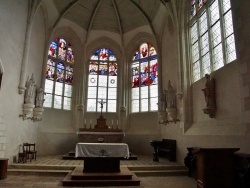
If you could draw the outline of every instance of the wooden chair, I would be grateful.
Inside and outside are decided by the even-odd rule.
[[[27,161],[27,154],[25,152],[21,152],[19,153],[18,154],[18,163],[26,163]]]
[[[33,144],[27,143],[23,143],[23,152],[26,153],[27,157],[27,159],[30,159],[30,161],[33,159],[37,160],[36,159],[36,154],[37,152],[35,147],[35,143]]]

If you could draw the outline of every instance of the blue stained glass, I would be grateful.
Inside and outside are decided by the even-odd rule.
[[[136,51],[133,58],[133,61],[138,60],[139,60],[139,51]]]
[[[100,50],[96,50],[93,54],[90,59],[93,60],[98,60],[98,55]]]
[[[107,67],[107,63],[103,62],[100,62],[98,73],[98,75],[107,75],[108,71]]]
[[[158,84],[158,65],[157,58],[151,58],[150,61],[150,84]]]
[[[109,50],[109,61],[116,61],[116,59],[115,55],[114,55],[112,50],[109,49],[108,52]]]
[[[141,80],[140,85],[143,86],[147,86],[148,84],[148,74],[144,73],[142,73],[141,75],[140,73],[140,78]]]
[[[59,82],[63,82],[64,80],[64,64],[62,62],[58,62],[57,65],[57,70],[56,81]]]
[[[147,60],[143,60],[142,62],[141,60],[140,69],[141,67],[140,72],[143,73],[147,73],[149,69],[148,68],[148,61]]]
[[[56,57],[57,52],[58,44],[56,41],[52,41],[49,47],[48,55],[52,57]]]
[[[109,55],[114,55],[113,51],[109,49],[108,48]]]
[[[55,75],[55,63],[52,59],[48,59],[46,71],[46,79],[53,80],[54,80],[55,76],[54,73]]]
[[[71,47],[68,47],[67,56],[67,62],[72,63],[74,63],[74,56],[73,51]]]
[[[99,56],[100,54],[99,59],[102,60],[108,60],[109,50],[105,48],[104,48],[100,49],[100,51]]]
[[[70,84],[74,83],[73,82],[73,67],[70,65],[66,67],[66,72],[65,83]]]

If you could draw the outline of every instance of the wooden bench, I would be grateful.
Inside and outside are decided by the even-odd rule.
[[[170,160],[169,161],[175,162],[176,160],[176,140],[168,139],[161,139],[163,140],[159,142],[158,149],[158,156],[161,157],[166,157]]]

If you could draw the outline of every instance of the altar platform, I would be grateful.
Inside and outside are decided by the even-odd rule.
[[[15,187],[22,185],[24,187],[33,187],[37,186],[50,187],[63,187],[62,181],[67,174],[75,169],[75,167],[82,167],[84,161],[75,159],[76,160],[62,160],[61,155],[48,155],[44,156],[38,155],[37,160],[27,161],[27,163],[14,163],[8,165],[8,177],[4,180],[0,181],[0,187],[4,186]],[[143,155],[137,155],[139,160],[121,160],[121,168],[125,167],[129,169],[129,171],[136,174],[140,178],[142,187],[153,187],[157,188],[168,187],[180,188],[187,187],[196,187],[196,180],[187,176],[188,172],[185,166],[179,163],[175,162],[171,162],[165,158],[160,158],[160,162],[154,162],[152,159],[152,155],[147,156]],[[80,172],[78,173],[83,173],[80,168]]]

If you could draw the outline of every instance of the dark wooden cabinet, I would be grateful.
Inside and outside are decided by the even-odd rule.
[[[7,176],[7,171],[8,163],[8,159],[6,158],[0,158],[0,180],[5,179]]]
[[[197,148],[192,151],[196,158],[197,174],[197,188],[233,188],[234,186],[234,152],[238,151],[240,149],[238,148]]]

